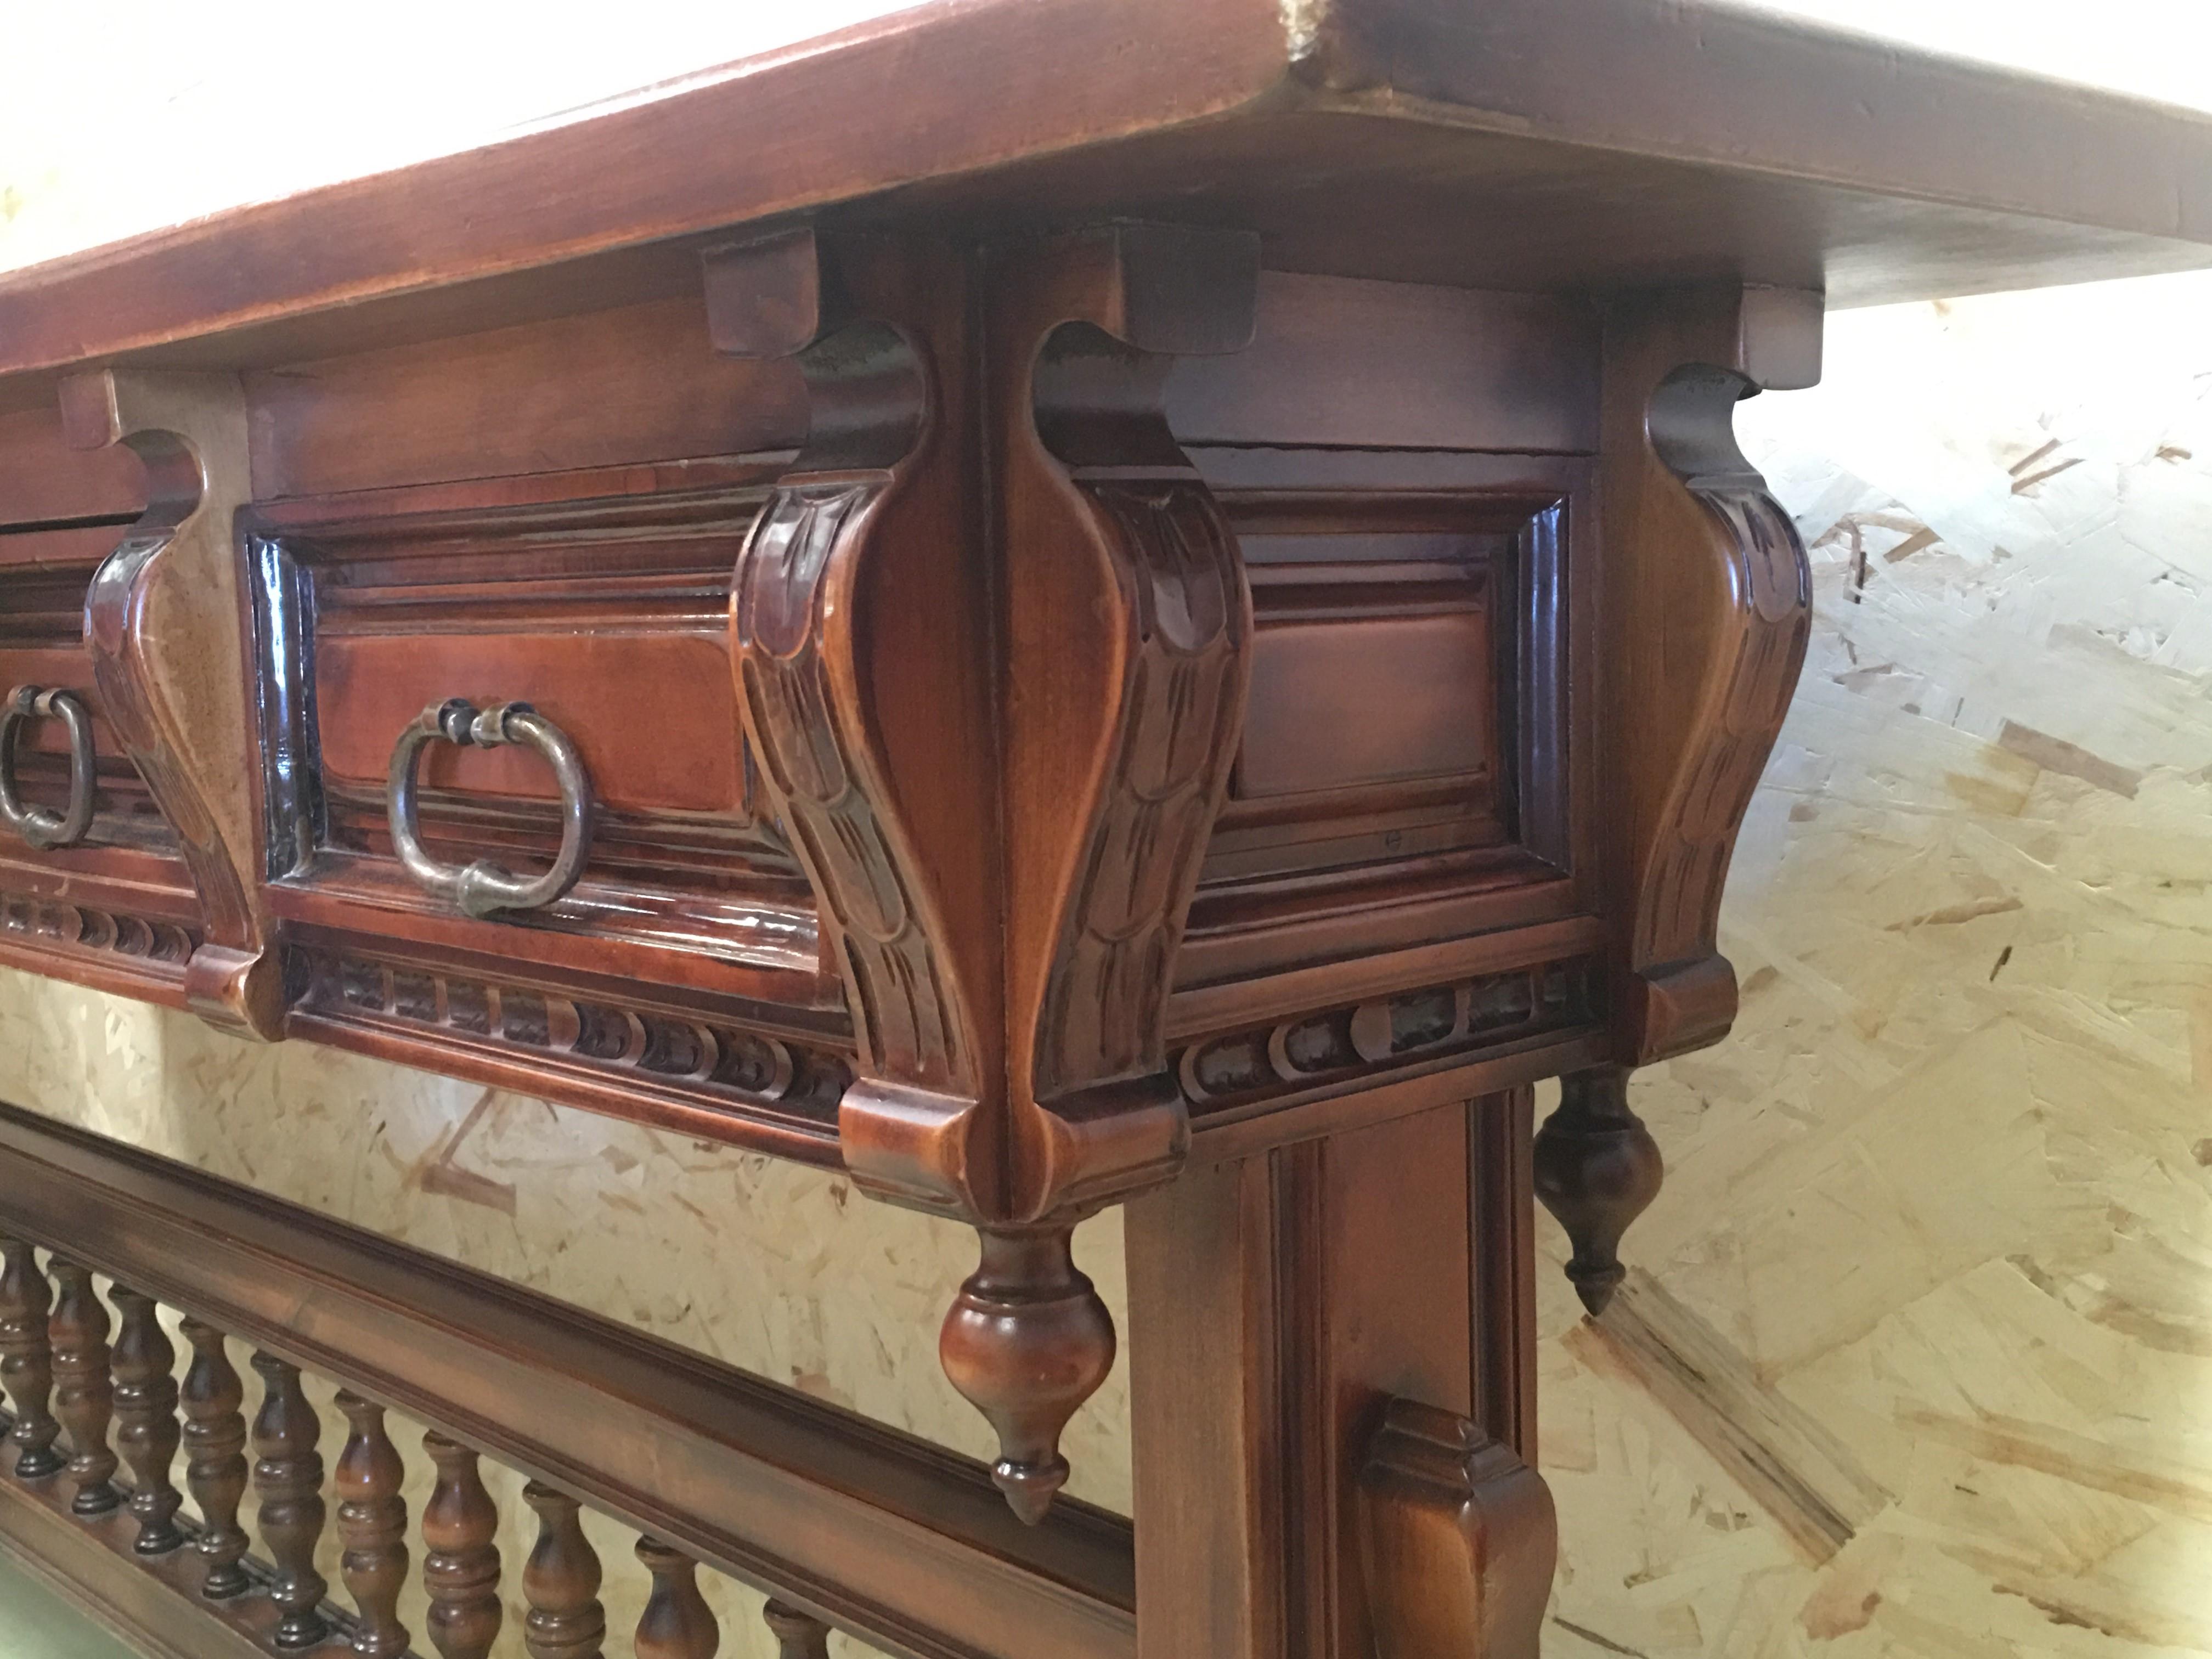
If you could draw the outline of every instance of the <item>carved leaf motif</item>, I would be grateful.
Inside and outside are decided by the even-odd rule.
[[[1118,718],[1119,740],[1049,981],[1039,1036],[1034,1087],[1041,1099],[1070,1088],[1158,1071],[1162,1005],[1198,867],[1234,755],[1243,696],[1249,606],[1234,538],[1209,493],[1197,482],[1172,481],[1147,486],[1083,485],[1122,563],[1134,647]]]
[[[846,623],[830,615],[827,592],[840,561],[860,558],[872,507],[889,484],[882,477],[862,483],[786,488],[765,510],[738,565],[732,614],[748,724],[760,762],[781,805],[786,828],[823,902],[852,998],[865,1067],[920,1085],[951,1089],[970,1084],[975,1072],[957,1011],[915,902],[908,874],[868,782],[847,722],[859,716],[841,708],[825,651],[826,632]]]

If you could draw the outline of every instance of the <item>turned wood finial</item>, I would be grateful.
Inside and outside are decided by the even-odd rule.
[[[1656,1196],[1664,1173],[1661,1153],[1650,1133],[1626,1103],[1629,1068],[1601,1066],[1563,1079],[1561,1103],[1534,1138],[1534,1181],[1536,1194],[1568,1234],[1574,1252],[1565,1271],[1591,1316],[1601,1313],[1626,1274],[1617,1251],[1625,1231]]]
[[[409,1511],[401,1493],[405,1468],[384,1424],[384,1408],[349,1391],[340,1391],[335,1401],[349,1424],[349,1433],[332,1475],[333,1490],[339,1498],[336,1526],[343,1547],[340,1573],[359,1614],[349,1647],[362,1659],[398,1659],[407,1652],[408,1632],[398,1616],[398,1601],[404,1583],[409,1555],[405,1542]]]
[[[328,1514],[321,1490],[325,1469],[317,1449],[321,1423],[301,1389],[298,1368],[272,1354],[260,1351],[250,1361],[264,1384],[263,1401],[252,1425],[252,1485],[259,1500],[258,1528],[277,1571],[268,1593],[282,1615],[273,1638],[279,1649],[292,1650],[313,1646],[327,1636],[329,1627],[319,1611],[329,1587],[315,1566],[316,1551]]]
[[[578,1500],[539,1482],[532,1481],[524,1487],[524,1499],[538,1517],[540,1532],[523,1571],[522,1582],[528,1608],[523,1639],[532,1659],[600,1659],[606,1630],[605,1610],[597,1595],[603,1578],[600,1559],[581,1529]]]
[[[817,1618],[773,1597],[765,1603],[763,1618],[778,1640],[781,1659],[828,1659],[827,1640],[830,1627]]]
[[[713,1659],[720,1643],[720,1626],[701,1593],[696,1580],[696,1565],[690,1557],[650,1537],[641,1537],[635,1547],[637,1557],[653,1577],[653,1587],[637,1627],[634,1644],[635,1659]]]
[[[124,1499],[112,1480],[119,1463],[108,1442],[112,1404],[111,1354],[106,1338],[111,1325],[106,1310],[94,1291],[88,1267],[56,1257],[49,1264],[60,1290],[49,1327],[56,1380],[55,1412],[67,1432],[71,1453],[68,1473],[76,1490],[70,1509],[79,1516],[104,1515],[119,1507]]]
[[[422,1577],[431,1605],[427,1621],[431,1639],[445,1659],[486,1659],[504,1620],[498,1589],[501,1563],[495,1543],[498,1511],[481,1479],[477,1452],[434,1431],[425,1436],[424,1447],[437,1468],[433,1493],[421,1519],[426,1550]]]
[[[11,1238],[0,1241],[0,1376],[15,1417],[7,1441],[16,1449],[15,1475],[23,1480],[45,1479],[67,1468],[68,1458],[54,1446],[61,1427],[52,1413],[52,1363],[48,1327],[51,1290],[29,1243]]]
[[[110,1293],[121,1322],[112,1356],[118,1449],[132,1473],[134,1486],[128,1507],[138,1527],[133,1547],[137,1554],[165,1554],[182,1546],[185,1540],[174,1518],[183,1497],[173,1484],[171,1472],[181,1438],[176,1413],[179,1396],[173,1372],[176,1353],[160,1322],[158,1307],[149,1296],[118,1285]]]
[[[1001,1449],[992,1475],[1017,1515],[1030,1525],[1041,1522],[1070,1471],[1058,1448],[1060,1434],[1076,1411],[1101,1385],[1112,1367],[1117,1343],[1109,1313],[1072,1257],[1072,1223],[979,1230],[982,1253],[978,1270],[964,1282],[940,1333],[940,1358],[948,1377],[995,1429]]]
[[[194,1353],[181,1389],[187,1486],[204,1521],[196,1547],[205,1569],[201,1594],[210,1599],[224,1599],[245,1592],[251,1582],[240,1565],[249,1541],[238,1520],[238,1510],[247,1485],[242,1381],[228,1358],[223,1333],[203,1322],[186,1317],[181,1328]]]

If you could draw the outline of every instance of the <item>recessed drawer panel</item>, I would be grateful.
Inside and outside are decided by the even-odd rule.
[[[457,695],[477,702],[526,700],[560,726],[580,752],[599,802],[618,811],[689,813],[749,822],[737,708],[727,653],[720,634],[665,629],[469,632],[420,636],[350,629],[354,612],[325,616],[318,638],[315,675],[325,776],[333,785],[358,787],[381,797],[394,736],[430,703]],[[441,746],[428,750],[420,766],[425,791],[550,801],[558,791],[545,763],[522,749]]]

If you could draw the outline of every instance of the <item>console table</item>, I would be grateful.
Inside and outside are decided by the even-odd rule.
[[[635,1650],[701,1659],[715,1640],[692,1577],[701,1562],[769,1590],[775,1638],[797,1659],[838,1628],[913,1659],[1404,1659],[1535,1654],[1554,1554],[1551,1501],[1534,1467],[1531,1226],[1537,1198],[1565,1225],[1583,1301],[1601,1310],[1662,1159],[1626,1100],[1633,1069],[1722,1039],[1737,994],[1715,923],[1735,837],[1790,699],[1809,624],[1804,550],[1730,434],[1738,400],[1818,379],[1823,308],[2212,264],[2212,120],[1689,0],[942,0],[564,125],[13,273],[0,295],[0,963],[188,1010],[248,1041],[328,1042],[820,1167],[976,1231],[981,1262],[945,1315],[943,1364],[999,1439],[988,1469],[817,1401],[143,1154],[0,1109],[0,1349],[11,1412],[0,1535],[161,1654],[408,1650],[395,1609],[410,1534],[385,1409],[431,1423],[437,1494],[421,1518],[433,1643],[450,1659],[488,1652],[502,1613],[480,1454],[526,1471],[543,1530],[521,1579],[533,1655],[597,1653],[605,1629],[580,1504],[634,1525],[657,1586]],[[1117,1333],[1068,1248],[1079,1220],[1127,1204],[1135,1515],[1063,1498],[1060,1431],[1117,1363]],[[342,1382],[349,1432],[327,1488],[301,1367]],[[330,1523],[345,1542],[343,1602],[313,1565]],[[226,1336],[255,1346],[252,1429]],[[1530,1085],[1555,1077],[1562,1104],[1534,1131]],[[262,1496],[260,1555],[236,1520],[249,1484]],[[160,1304],[189,1314],[182,1383]]]

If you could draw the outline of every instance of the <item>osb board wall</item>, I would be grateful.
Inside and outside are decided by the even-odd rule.
[[[1723,942],[1744,982],[1743,1015],[1727,1044],[1647,1075],[1635,1091],[1671,1166],[1666,1192],[1629,1237],[1636,1276],[1596,1328],[1547,1273],[1541,1451],[1564,1516],[1564,1566],[1547,1651],[1556,1655],[2116,1656],[2212,1650],[2212,279],[2193,276],[1832,317],[1826,386],[1746,405],[1738,425],[1813,546],[1817,630],[1801,690],[1753,811],[1729,887]]]

